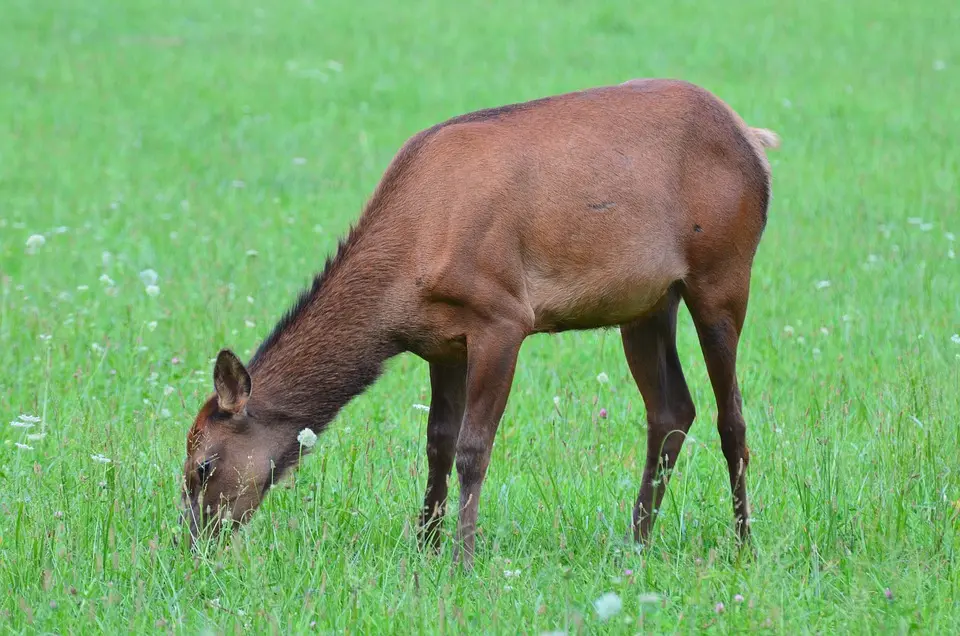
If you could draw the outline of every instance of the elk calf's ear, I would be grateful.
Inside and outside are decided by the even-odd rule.
[[[251,393],[252,382],[249,374],[240,360],[229,349],[224,349],[219,352],[214,369],[214,384],[217,395],[219,407],[225,411],[237,414],[242,412]]]

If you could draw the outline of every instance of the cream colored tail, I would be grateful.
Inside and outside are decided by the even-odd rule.
[[[776,133],[768,129],[753,127],[755,128],[750,128],[750,131],[763,147],[767,147],[776,149],[780,147],[780,138]]]

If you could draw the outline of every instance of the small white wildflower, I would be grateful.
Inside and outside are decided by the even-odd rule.
[[[605,384],[609,382],[609,378],[607,374],[604,372],[600,372],[597,376],[597,381],[602,384]]]
[[[87,285],[78,285],[76,289],[78,290],[76,291],[85,291],[89,290],[89,286]]]
[[[174,387],[170,386],[171,385],[166,385],[163,390],[163,394],[164,396],[168,396],[174,393],[175,391]]]
[[[34,234],[29,237],[26,242],[26,248],[28,253],[31,254],[36,253],[37,250],[44,245],[46,241],[44,236],[39,234]]]
[[[933,229],[934,225],[933,223],[924,223],[919,226],[920,231],[925,231],[925,232],[929,231]]]
[[[933,61],[933,69],[936,71],[941,71],[945,69],[946,67],[946,63],[942,60],[938,59]]]
[[[794,327],[793,326],[788,324],[784,326],[783,330],[786,335],[790,336],[794,335],[795,331]]]
[[[816,289],[821,290],[827,288],[831,286],[831,281],[827,280],[822,280],[816,283]]]
[[[877,255],[872,253],[868,255],[867,259],[868,263],[876,263],[879,259]]]
[[[953,248],[949,248],[947,252],[947,258],[952,259],[956,258],[955,257],[955,252]]]
[[[814,357],[819,357],[821,353],[820,349],[815,347],[815,348],[812,349],[812,354],[813,352]]]
[[[621,611],[622,607],[622,600],[615,592],[607,592],[594,601],[594,606],[601,620],[607,620]]]
[[[115,283],[111,277],[105,273],[99,277],[99,281],[103,284],[112,287]]]
[[[954,242],[955,240],[955,235],[951,232],[945,232],[945,237],[947,241]]]
[[[924,222],[922,218],[916,217],[909,217],[907,220],[908,224],[916,225],[920,225]]]
[[[46,437],[46,433],[41,432],[39,433],[32,433],[27,435],[26,437],[28,441],[38,441],[43,439]]]
[[[90,456],[92,460],[98,463],[102,463],[104,464],[111,463],[112,460],[101,454],[94,454]]]
[[[25,414],[21,414],[18,419],[24,422],[36,424],[42,422],[42,418],[35,416]]]
[[[512,570],[508,570],[510,569],[504,571],[504,576],[508,578],[517,577],[521,576],[521,571],[520,569]]]
[[[255,299],[251,296],[247,296],[246,299],[249,304],[253,304],[255,303]]]
[[[103,251],[101,255],[101,261],[103,266],[105,267],[109,266],[112,261],[112,254],[108,251]]]
[[[951,342],[955,344],[960,345],[960,334],[959,334],[954,333],[951,337]]]
[[[140,279],[145,286],[149,286],[154,285],[158,282],[159,277],[156,271],[152,269],[146,269],[141,271],[139,275]]]
[[[560,404],[561,401],[559,396],[554,396],[553,401],[555,406],[559,408]]]
[[[825,327],[821,327],[820,329],[820,333],[825,336],[829,335],[829,329]]]
[[[789,98],[784,98],[782,101],[783,106],[786,108],[792,108],[792,102]]]
[[[322,225],[318,225],[320,224],[314,226],[313,231],[318,234],[323,232],[323,228]]]
[[[17,428],[24,428],[22,429],[32,428],[34,425],[34,423],[25,421],[15,420],[10,422],[10,426]]]
[[[69,228],[65,226],[59,226],[53,229],[55,234],[62,234],[67,232]]]
[[[641,605],[646,604],[657,604],[661,602],[662,598],[659,594],[650,592],[646,593],[643,593],[638,596],[638,600]]]
[[[146,294],[151,297],[157,297],[160,293],[160,288],[155,285],[148,285],[145,289]]]
[[[15,445],[18,449],[23,450],[33,450],[35,449],[31,446],[23,443],[17,442],[15,442]]]
[[[338,73],[343,71],[343,65],[341,62],[334,60],[327,60],[326,67],[330,70]]]
[[[106,350],[103,346],[98,343],[95,342],[91,344],[91,348],[94,352],[98,353],[102,353]]]
[[[246,187],[246,185],[244,181],[240,180],[233,180],[231,184],[233,188],[241,189]]]
[[[315,444],[317,440],[317,435],[309,428],[303,428],[298,435],[297,439],[301,446],[308,448],[312,448]]]
[[[249,320],[245,320],[245,324],[247,328],[255,328],[256,325],[255,322]]]
[[[250,257],[254,257],[258,256],[258,251],[254,249],[250,249],[246,251],[246,256]]]
[[[40,336],[39,337],[41,341],[48,342],[52,339],[52,335],[48,334],[40,334]]]
[[[156,329],[158,325],[158,321],[150,321],[146,323],[146,325],[147,329],[152,332]]]
[[[421,404],[417,403],[412,405],[414,409],[420,410],[425,412],[429,412],[430,408],[428,405]]]
[[[302,165],[306,164],[307,160],[305,158],[301,157],[294,157],[292,161],[294,165]]]
[[[166,419],[171,417],[171,413],[167,408],[163,408],[160,412],[160,417]]]

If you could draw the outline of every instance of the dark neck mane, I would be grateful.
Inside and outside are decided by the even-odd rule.
[[[279,422],[288,422],[320,433],[347,403],[362,392],[380,376],[384,361],[400,352],[383,312],[383,299],[390,282],[390,273],[396,268],[386,266],[396,254],[394,246],[371,235],[369,215],[364,215],[359,223],[339,244],[335,255],[328,259],[323,270],[303,292],[256,351],[248,366],[253,381],[249,409]]]

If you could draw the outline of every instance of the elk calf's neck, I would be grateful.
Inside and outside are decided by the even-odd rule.
[[[297,436],[305,427],[320,433],[346,404],[377,379],[387,358],[411,351],[430,365],[431,403],[427,426],[428,475],[421,519],[422,544],[436,546],[447,499],[447,479],[456,462],[461,491],[455,555],[465,565],[472,564],[479,499],[497,429],[506,406],[520,344],[532,334],[616,326],[620,329],[625,356],[646,408],[648,454],[633,515],[634,539],[646,542],[684,435],[696,416],[675,348],[676,315],[681,299],[691,312],[717,401],[717,424],[730,476],[737,530],[742,540],[750,536],[745,477],[748,453],[735,367],[737,347],[744,324],[752,263],[767,219],[771,179],[764,148],[779,145],[773,131],[749,127],[730,107],[706,90],[683,81],[653,79],[590,89],[459,116],[416,134],[395,155],[358,220],[321,273],[265,340],[246,367],[229,349],[220,351],[214,369],[214,393],[203,405],[188,435],[183,501],[192,536],[218,532],[224,519],[249,520],[271,485],[298,462],[303,452]]]

